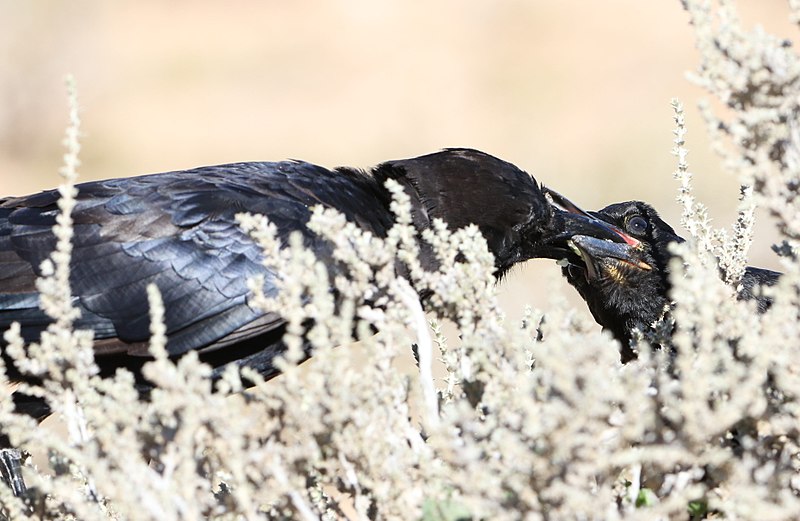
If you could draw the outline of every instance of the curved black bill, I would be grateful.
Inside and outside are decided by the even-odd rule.
[[[571,258],[577,262],[569,242],[574,236],[578,235],[590,237],[616,244],[625,244],[636,248],[641,243],[618,228],[583,210],[563,196],[549,189],[543,187],[543,193],[549,194],[554,206],[553,225],[554,233],[543,241],[538,247],[536,254],[532,256],[553,258],[557,260],[565,258]]]
[[[546,187],[541,188],[545,194],[549,195],[557,209],[563,212],[562,217],[565,221],[564,232],[559,235],[566,239],[574,235],[583,235],[618,242],[623,242],[633,247],[639,246],[640,242],[617,227],[598,218],[585,211],[564,196]]]

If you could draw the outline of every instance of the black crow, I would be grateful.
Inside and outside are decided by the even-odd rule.
[[[668,243],[685,241],[658,214],[650,205],[639,201],[631,201],[608,206],[592,215],[622,230],[629,240],[622,243],[609,241],[589,235],[574,235],[569,242],[576,255],[567,256],[568,264],[562,268],[564,276],[578,291],[587,304],[596,321],[605,329],[609,330],[621,344],[621,360],[626,363],[636,356],[630,345],[633,329],[645,330],[661,317],[670,304],[669,262],[671,255],[668,249]],[[757,299],[759,312],[765,312],[771,301],[758,290],[758,286],[771,286],[777,282],[781,273],[759,268],[747,267],[743,276],[741,289],[738,295],[740,299]]]
[[[276,227],[282,240],[296,230],[333,272],[337,269],[329,245],[304,227],[315,204],[336,209],[361,228],[383,238],[394,221],[384,181],[395,178],[411,197],[413,225],[420,233],[439,217],[454,229],[473,223],[480,228],[495,259],[496,273],[501,276],[515,264],[534,257],[561,258],[567,253],[567,241],[574,233],[621,241],[621,233],[594,217],[562,210],[550,204],[535,178],[511,164],[473,149],[449,149],[420,157],[383,163],[368,172],[350,168],[328,169],[301,161],[239,163],[78,184],[70,280],[74,306],[81,312],[74,325],[94,332],[95,359],[103,375],[125,366],[137,375],[148,356],[149,322],[146,286],[155,283],[164,299],[168,354],[175,357],[195,350],[218,376],[228,364],[248,365],[267,377],[274,376],[273,358],[283,350],[284,320],[277,314],[263,312],[248,305],[247,280],[256,275],[264,276],[266,295],[275,295],[274,274],[262,266],[262,251],[238,225],[234,216],[242,211],[265,215]],[[59,192],[52,190],[33,195],[0,199],[0,331],[18,321],[25,341],[36,341],[52,320],[41,311],[35,283],[42,262],[54,249],[55,239],[51,230],[58,212]],[[40,401],[17,398],[18,410],[40,417],[48,412]],[[25,379],[7,358],[11,378]],[[437,261],[423,249],[423,264],[433,265]]]

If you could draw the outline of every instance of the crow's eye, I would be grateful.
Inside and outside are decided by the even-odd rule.
[[[642,217],[637,215],[630,218],[627,222],[627,227],[630,232],[636,234],[644,234],[647,229],[647,221]]]

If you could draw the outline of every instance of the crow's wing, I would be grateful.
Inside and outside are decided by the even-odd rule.
[[[150,332],[146,285],[156,283],[164,300],[169,354],[178,355],[193,349],[215,349],[246,340],[281,327],[284,322],[275,314],[263,314],[247,305],[247,280],[256,274],[265,276],[265,293],[275,295],[274,274],[261,265],[261,251],[237,225],[234,216],[240,212],[264,213],[277,227],[284,240],[293,229],[302,231],[308,245],[324,260],[330,259],[330,247],[305,229],[312,205],[320,204],[339,209],[352,221],[381,236],[391,223],[384,192],[367,175],[352,171],[331,171],[305,162],[289,161],[276,163],[241,163],[81,184],[74,214],[74,236],[70,278],[75,306],[82,312],[76,326],[94,330],[98,355],[144,355]],[[25,339],[35,340],[51,321],[40,309],[35,284],[42,263],[56,245],[52,230],[58,210],[56,190],[30,196],[0,200],[0,330],[20,321]],[[238,360],[234,350],[224,360]]]

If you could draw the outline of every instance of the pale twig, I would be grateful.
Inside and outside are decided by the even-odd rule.
[[[164,321],[165,311],[161,294],[157,286],[151,283],[147,287],[147,293],[150,317],[150,333],[151,335],[149,348],[152,355],[156,358],[166,359],[167,355],[166,347],[167,343],[166,328]]]
[[[77,168],[80,163],[79,157],[80,147],[79,137],[80,133],[80,119],[76,85],[73,77],[69,76],[67,80],[69,111],[69,123],[64,141],[67,150],[63,157],[63,165],[59,171],[65,181],[57,188],[61,196],[58,200],[59,211],[52,231],[57,239],[55,250],[42,264],[41,269],[44,277],[37,279],[37,287],[41,294],[41,306],[50,316],[56,319],[58,328],[67,329],[79,315],[78,310],[72,306],[69,276],[73,234],[71,213],[76,203],[77,190],[75,184],[77,177]]]
[[[438,424],[439,415],[438,400],[432,372],[433,356],[432,340],[429,331],[428,324],[417,293],[405,279],[398,277],[395,281],[393,288],[395,294],[411,314],[410,320],[416,334],[419,372],[420,381],[425,409],[425,415],[428,428],[432,428]]]
[[[277,458],[271,465],[271,469],[277,482],[287,489],[287,492],[293,505],[304,521],[319,521],[319,517],[315,515],[311,508],[302,497],[299,492],[290,485],[288,476]]]

